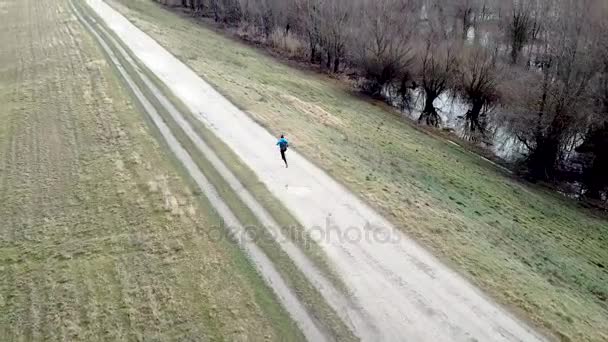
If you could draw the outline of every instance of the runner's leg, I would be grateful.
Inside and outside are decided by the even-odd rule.
[[[285,163],[286,167],[288,167],[288,162],[287,164],[286,156],[285,154],[286,150],[281,149],[281,155],[282,159]]]

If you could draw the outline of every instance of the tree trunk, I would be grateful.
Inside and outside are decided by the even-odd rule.
[[[340,65],[340,59],[337,55],[334,59],[334,67],[333,71],[334,73],[338,73]]]
[[[326,69],[330,70],[331,68],[332,56],[331,58],[331,53],[328,49],[327,53],[326,68]]]
[[[317,48],[316,40],[314,39],[313,35],[309,33],[309,37],[310,53],[310,63],[314,64],[316,62]]]
[[[535,180],[547,180],[553,175],[559,153],[560,138],[559,136],[561,133],[558,128],[559,116],[554,117],[548,132],[544,132],[543,118],[545,114],[549,89],[549,82],[550,74],[549,70],[544,69],[543,92],[541,98],[537,120],[537,125],[534,139],[535,147],[528,158],[529,176]],[[544,66],[545,69],[550,66]]]
[[[519,52],[517,48],[514,45],[511,50],[511,63],[515,65],[516,64],[517,64]]]
[[[608,155],[604,152],[598,152],[594,159],[593,163],[590,169],[589,169],[585,178],[586,187],[587,187],[586,197],[599,200],[602,199],[602,194],[608,186],[608,181],[606,180],[606,176],[608,173]]]
[[[483,108],[483,101],[473,101],[473,105],[466,115],[466,119],[468,122],[470,132],[475,133],[478,129],[481,134],[484,134],[485,128],[483,124],[480,121],[481,112]]]
[[[584,143],[577,150],[577,152],[588,153],[593,155],[593,160],[590,166],[584,170],[583,180],[586,190],[585,197],[592,199],[601,200],[602,198],[602,193],[608,190],[608,166],[608,122],[600,128],[595,130],[589,135]]]
[[[205,9],[204,8],[204,4],[203,0],[197,0],[197,3],[196,10],[199,14],[200,12],[200,16],[204,16]]]
[[[549,136],[540,140],[540,144],[535,149],[529,157],[528,161],[529,175],[533,180],[541,180],[546,181],[552,178],[555,174],[556,166],[559,154],[560,146],[560,141],[558,137],[554,136]]]
[[[564,131],[567,126],[567,119],[558,112],[552,121],[547,133],[536,138],[536,148],[529,157],[530,176],[536,180],[549,180],[555,176],[558,160],[560,155],[562,139]]]
[[[423,112],[425,112],[427,113],[435,111],[435,108],[433,104],[436,97],[434,94],[431,94],[427,93],[425,101],[425,106]]]
[[[419,124],[424,121],[427,125],[436,127],[440,124],[441,119],[436,109],[433,104],[438,95],[430,91],[426,91],[425,107],[418,120]]]
[[[219,10],[217,1],[220,1],[218,0],[213,0],[212,4],[213,8],[214,20],[215,22],[219,22],[220,21]]]

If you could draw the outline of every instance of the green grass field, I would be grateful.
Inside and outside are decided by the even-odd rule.
[[[216,239],[223,224],[205,198],[196,192],[163,145],[158,143],[154,133],[93,40],[72,14],[67,0],[5,0],[0,3],[0,178],[0,341],[70,341],[123,340],[136,341],[303,340],[302,334],[239,248],[229,239]]]
[[[286,132],[298,150],[380,211],[406,233],[416,239],[499,301],[538,326],[565,340],[607,340],[608,334],[608,219],[601,214],[586,210],[554,193],[522,183],[507,176],[499,169],[471,153],[420,131],[383,105],[358,98],[342,83],[324,76],[291,67],[265,53],[215,31],[199,21],[169,10],[149,0],[110,0],[112,5],[193,69],[273,133]]]

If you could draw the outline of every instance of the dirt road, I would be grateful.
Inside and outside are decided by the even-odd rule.
[[[355,309],[342,312],[344,320],[362,340],[400,341],[404,340],[427,341],[469,340],[492,341],[534,341],[544,339],[488,299],[475,288],[393,227],[392,225],[343,187],[294,151],[289,151],[290,169],[283,169],[274,144],[275,138],[227,100],[176,58],[101,0],[87,0],[88,4],[135,56],[152,72],[211,130],[232,148],[235,153],[252,169],[275,196],[281,200],[319,243],[350,290]],[[357,324],[364,316],[368,324]],[[321,287],[321,292],[326,296],[331,295]],[[309,332],[308,338],[314,339],[315,333]],[[302,323],[304,331],[311,327]]]

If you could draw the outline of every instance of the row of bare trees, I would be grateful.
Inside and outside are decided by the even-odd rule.
[[[523,164],[528,176],[537,180],[551,180],[572,174],[575,181],[583,183],[587,197],[603,197],[608,186],[608,27],[608,3],[603,0],[173,0],[196,15],[208,17],[227,26],[255,28],[260,40],[288,39],[300,47],[297,58],[316,64],[332,73],[345,72],[357,79],[362,91],[374,97],[381,97],[412,111],[414,95],[424,97],[419,112],[419,122],[439,127],[443,118],[436,105],[439,98],[457,99],[468,106],[466,113],[462,113],[463,134],[473,139],[491,141],[491,134],[498,128],[507,133],[524,148]]]

